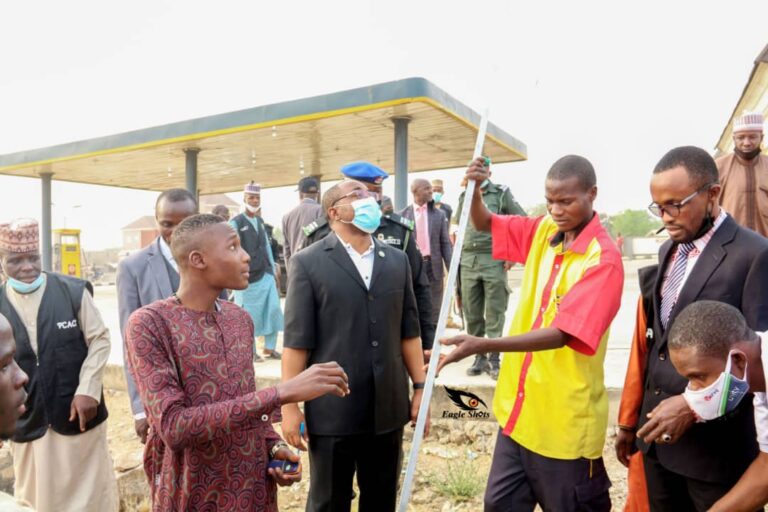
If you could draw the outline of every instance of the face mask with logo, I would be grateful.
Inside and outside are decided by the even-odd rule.
[[[731,352],[729,352],[725,369],[716,381],[705,388],[693,391],[690,387],[686,387],[683,396],[689,406],[695,414],[699,422],[712,420],[720,417],[734,410],[749,390],[749,386],[746,379],[746,365],[744,372],[745,379],[740,379],[731,374]]]
[[[8,284],[17,292],[23,294],[27,294],[31,293],[35,291],[41,287],[45,280],[43,273],[40,273],[36,279],[31,283],[25,283],[9,277],[7,279]]]
[[[434,192],[433,195],[433,199],[435,203],[440,203],[441,200],[443,196],[443,193],[439,192]]]
[[[379,205],[373,197],[367,197],[367,198],[356,200],[350,203],[354,211],[354,219],[351,221],[341,221],[350,224],[352,224],[362,231],[370,234],[374,233],[380,224],[382,213]]]

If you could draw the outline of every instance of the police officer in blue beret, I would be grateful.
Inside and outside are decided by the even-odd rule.
[[[432,312],[432,307],[429,283],[422,263],[423,258],[415,242],[414,222],[394,213],[383,213],[379,227],[373,234],[378,240],[405,251],[411,266],[414,292],[417,303],[423,350],[431,350],[436,326],[431,322]],[[346,178],[353,179],[362,183],[375,194],[380,206],[383,195],[382,190],[382,182],[390,176],[379,167],[367,162],[361,161],[348,164],[341,168],[341,172]],[[305,248],[329,234],[331,230],[326,217],[322,216],[302,229],[308,241],[304,244]]]

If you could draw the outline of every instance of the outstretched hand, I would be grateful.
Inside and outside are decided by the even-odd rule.
[[[300,373],[295,377],[278,385],[278,391],[282,404],[302,402],[309,401],[327,394],[331,394],[341,397],[345,397],[350,394],[349,379],[342,367],[335,362],[328,362],[315,364]]]
[[[441,354],[437,369],[437,374],[439,374],[443,367],[451,363],[457,362],[469,356],[483,351],[480,345],[481,339],[477,337],[466,334],[461,334],[454,337],[440,340],[442,345],[453,345],[454,349],[445,355]]]

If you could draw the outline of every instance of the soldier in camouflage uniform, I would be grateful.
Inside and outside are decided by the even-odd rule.
[[[414,222],[394,213],[383,213],[379,227],[372,236],[391,246],[405,251],[410,263],[414,294],[417,303],[423,350],[431,350],[436,326],[431,322],[432,310],[430,287],[422,261],[422,256],[415,243]],[[342,167],[343,176],[362,182],[372,192],[377,193],[377,200],[381,205],[382,193],[382,183],[388,176],[384,171],[373,165],[365,162],[358,162]],[[303,247],[307,247],[328,235],[331,231],[327,218],[323,216],[303,228],[307,240]]]
[[[490,232],[479,232],[468,222],[464,238],[460,266],[460,295],[466,329],[467,333],[474,336],[494,338],[502,336],[509,293],[507,282],[507,271],[511,265],[507,262],[494,260],[491,255],[492,245]],[[481,186],[484,203],[492,213],[498,214],[527,215],[516,201],[506,185],[497,185],[487,180]],[[472,377],[487,371],[494,380],[498,377],[499,367],[499,353],[477,354],[474,363],[466,372]],[[454,222],[458,223],[462,210],[465,192],[461,192]]]

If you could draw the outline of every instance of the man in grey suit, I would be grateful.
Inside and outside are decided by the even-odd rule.
[[[170,251],[171,236],[177,225],[186,218],[198,212],[198,205],[194,196],[186,189],[170,189],[160,194],[156,202],[155,215],[157,225],[160,235],[151,244],[121,261],[118,267],[116,280],[121,333],[123,337],[124,367],[137,436],[145,443],[149,427],[139,395],[129,369],[125,352],[126,327],[130,316],[134,311],[157,300],[168,298],[177,291],[180,279],[177,265]]]
[[[319,182],[317,178],[310,176],[301,178],[298,184],[300,203],[282,218],[282,229],[284,240],[283,248],[286,267],[290,266],[290,257],[303,248],[307,238],[302,228],[308,225],[323,215],[322,206],[318,203],[319,193]]]
[[[414,202],[402,211],[400,215],[415,222],[416,241],[423,258],[429,282],[432,299],[432,321],[436,324],[438,320],[442,302],[444,269],[449,268],[452,255],[452,247],[448,233],[448,220],[445,215],[434,207],[432,185],[425,179],[415,179],[411,186]]]

